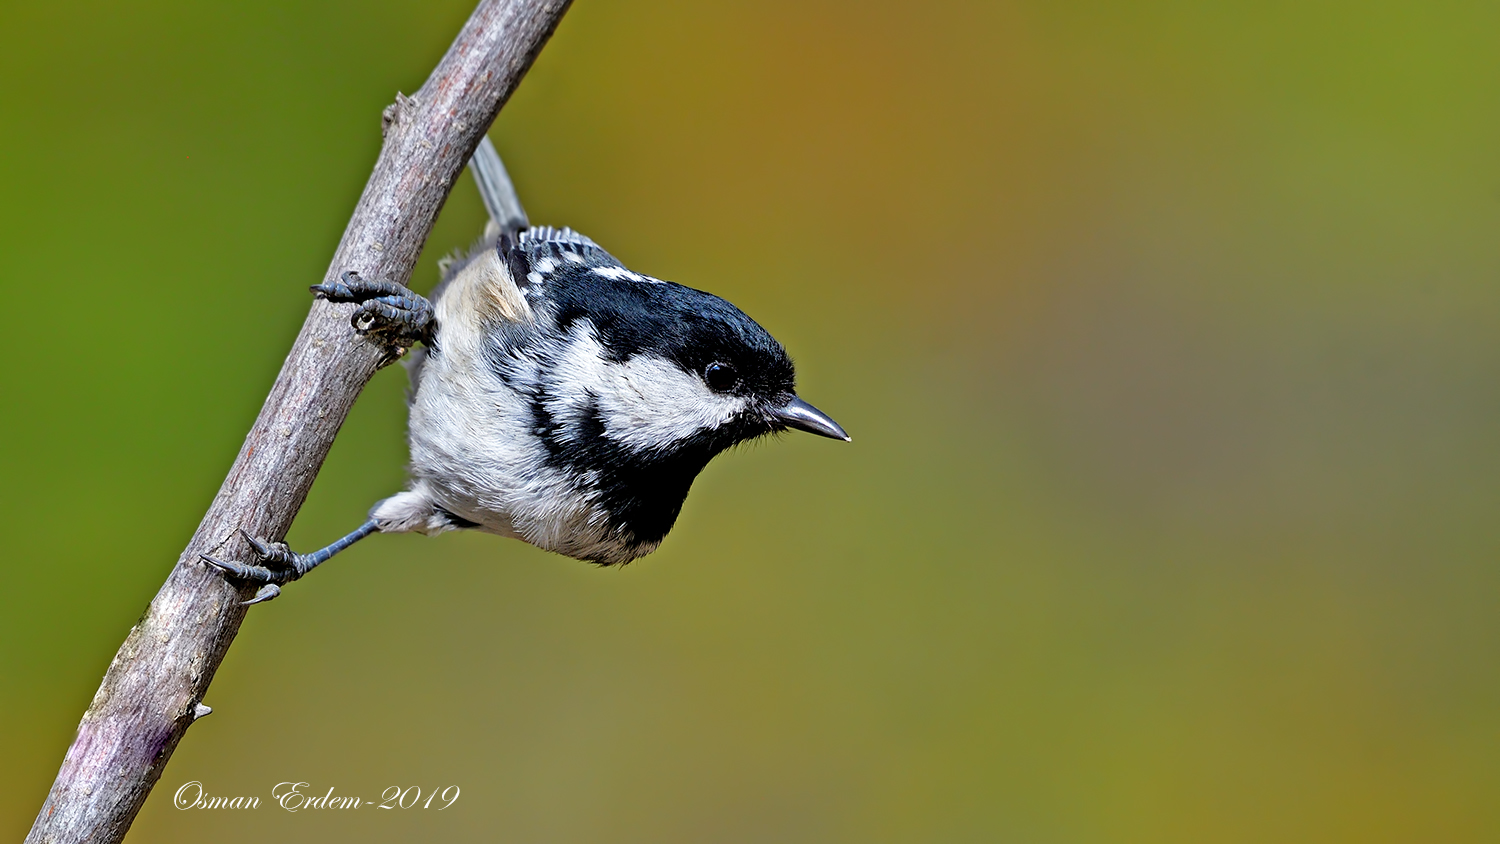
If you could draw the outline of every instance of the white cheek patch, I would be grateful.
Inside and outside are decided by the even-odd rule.
[[[582,429],[596,403],[606,438],[636,450],[662,448],[728,422],[745,409],[746,398],[712,392],[696,374],[683,371],[674,363],[652,355],[640,354],[621,363],[607,361],[605,350],[586,322],[576,323],[554,365],[553,380],[556,390],[546,403],[547,410],[563,427],[563,438],[573,440]]]
[[[659,448],[728,422],[744,409],[746,400],[741,397],[715,393],[694,373],[685,372],[675,364],[655,356],[642,354],[613,366],[612,390],[601,394],[599,403],[607,437],[635,449]]]

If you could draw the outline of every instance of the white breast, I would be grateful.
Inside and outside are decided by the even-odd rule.
[[[528,397],[498,378],[485,358],[487,335],[497,320],[518,324],[530,324],[533,315],[491,248],[449,281],[436,305],[438,321],[435,352],[427,353],[409,412],[412,490],[378,505],[373,516],[396,529],[430,532],[445,529],[433,506],[477,524],[482,530],[523,540],[547,550],[581,558],[613,559],[619,543],[611,540],[608,520],[588,489],[587,480],[549,465],[544,443],[531,429],[534,423]],[[538,340],[514,350],[520,385],[537,377],[545,359],[558,355],[555,345]]]

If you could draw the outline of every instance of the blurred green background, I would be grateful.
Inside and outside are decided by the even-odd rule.
[[[627,569],[604,571],[486,535],[375,537],[251,614],[206,699],[217,711],[190,731],[130,834],[133,841],[920,842],[1474,842],[1500,839],[1500,447],[1500,238],[1500,5],[1467,3],[639,2],[579,1],[492,131],[535,221],[577,226],[637,269],[725,295],[770,328],[798,358],[801,392],[853,432],[852,446],[795,435],[723,456],[703,475],[665,547]],[[469,1],[9,3],[0,8],[0,272],[11,353],[0,442],[5,577],[0,596],[0,836],[18,840],[33,819],[104,668],[195,528],[267,392],[376,156],[380,108],[419,85],[470,11]],[[404,374],[381,373],[356,408],[290,538],[305,549],[342,534],[403,481]],[[450,810],[177,812],[169,799],[189,779],[216,795],[262,795],[286,779],[374,799],[388,786],[462,787]],[[470,242],[483,217],[467,176],[446,207],[413,284],[431,287],[436,257]]]

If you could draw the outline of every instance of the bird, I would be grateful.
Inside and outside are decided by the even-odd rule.
[[[530,225],[498,153],[485,136],[469,161],[490,218],[474,249],[442,264],[442,278],[428,299],[391,280],[365,279],[352,270],[310,289],[319,298],[358,305],[350,318],[352,328],[404,355],[412,386],[408,398],[409,481],[406,489],[373,505],[366,523],[323,549],[304,555],[241,531],[255,559],[249,564],[203,554],[200,559],[232,579],[262,584],[246,605],[272,600],[290,583],[371,533],[484,531],[602,566],[622,566],[656,549],[674,525],[694,479],[713,457],[737,445],[792,429],[843,441],[851,439],[840,425],[796,394],[793,362],[781,344],[743,311],[716,295],[632,271],[588,237],[570,229]]]

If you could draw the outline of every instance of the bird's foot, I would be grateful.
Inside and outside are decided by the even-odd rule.
[[[351,326],[361,335],[372,336],[392,346],[405,348],[418,341],[426,342],[430,339],[434,323],[434,311],[430,301],[398,283],[386,280],[367,280],[354,271],[346,271],[337,279],[309,287],[318,298],[340,303],[355,303],[359,305],[351,317]]]
[[[204,554],[199,555],[202,560],[226,573],[231,578],[263,584],[252,599],[241,603],[248,605],[272,600],[280,594],[280,586],[300,578],[320,561],[314,561],[310,555],[303,555],[292,552],[284,542],[268,543],[241,530],[241,534],[252,549],[260,564],[255,565],[223,560]]]
[[[376,521],[368,520],[353,531],[328,546],[309,554],[296,554],[283,542],[266,542],[241,529],[240,532],[258,559],[260,564],[247,564],[223,560],[204,554],[199,555],[202,560],[226,573],[231,578],[263,584],[247,605],[271,600],[281,594],[279,586],[297,579],[356,542],[380,530]]]

